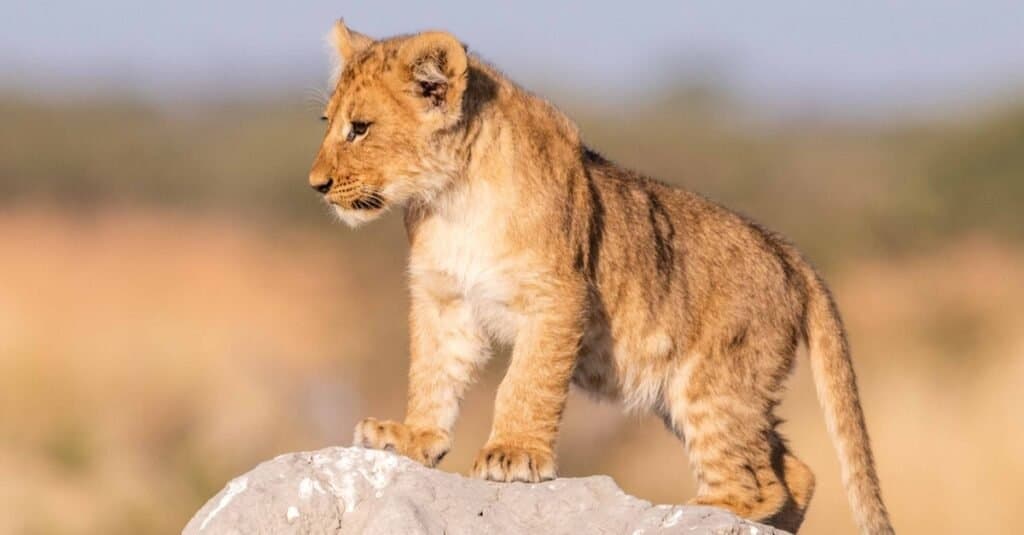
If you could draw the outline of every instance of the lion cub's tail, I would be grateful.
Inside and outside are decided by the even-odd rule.
[[[825,416],[826,424],[841,463],[843,484],[847,491],[849,501],[861,533],[865,535],[885,535],[894,533],[881,493],[858,392],[855,375],[844,328],[830,292],[815,271],[804,262],[800,262],[809,291],[805,328],[812,372],[817,394]]]

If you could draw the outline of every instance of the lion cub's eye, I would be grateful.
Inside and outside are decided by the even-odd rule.
[[[353,121],[351,124],[350,130],[347,136],[347,141],[352,142],[358,137],[364,135],[367,131],[371,123],[357,121]]]

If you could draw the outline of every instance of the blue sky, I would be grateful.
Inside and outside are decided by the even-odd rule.
[[[334,18],[342,15],[357,30],[380,36],[431,28],[448,29],[518,80],[542,80],[599,94],[652,85],[684,70],[715,71],[751,98],[786,102],[807,99],[839,103],[911,103],[923,99],[970,98],[1023,87],[1024,80],[1024,2],[1018,0],[903,0],[738,2],[733,0],[701,1],[564,2],[533,0],[498,2],[435,0],[414,2],[352,1],[177,0],[152,2],[121,0],[70,1],[15,0],[0,23],[0,65],[7,74],[0,83],[33,80],[118,80],[145,90],[214,83],[225,88],[238,80],[273,87],[304,86],[327,64],[322,38]]]

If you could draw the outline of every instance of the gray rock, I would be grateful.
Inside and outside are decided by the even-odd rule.
[[[184,535],[287,534],[454,534],[616,534],[639,535],[684,533],[690,535],[715,534],[785,535],[781,531],[741,519],[726,511],[705,507],[655,505],[626,494],[608,477],[564,478],[537,484],[504,484],[476,480],[424,467],[408,459],[390,453],[358,448],[329,448],[315,452],[284,454],[233,480],[198,511],[184,529]]]

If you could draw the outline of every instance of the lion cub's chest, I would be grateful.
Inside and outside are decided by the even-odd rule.
[[[508,252],[500,223],[471,215],[459,218],[432,217],[421,222],[418,228],[410,262],[410,269],[413,284],[428,286],[429,293],[443,299],[456,300],[468,306],[475,320],[493,337],[505,343],[512,343],[522,317],[511,305],[519,293],[519,266],[515,254]]]

